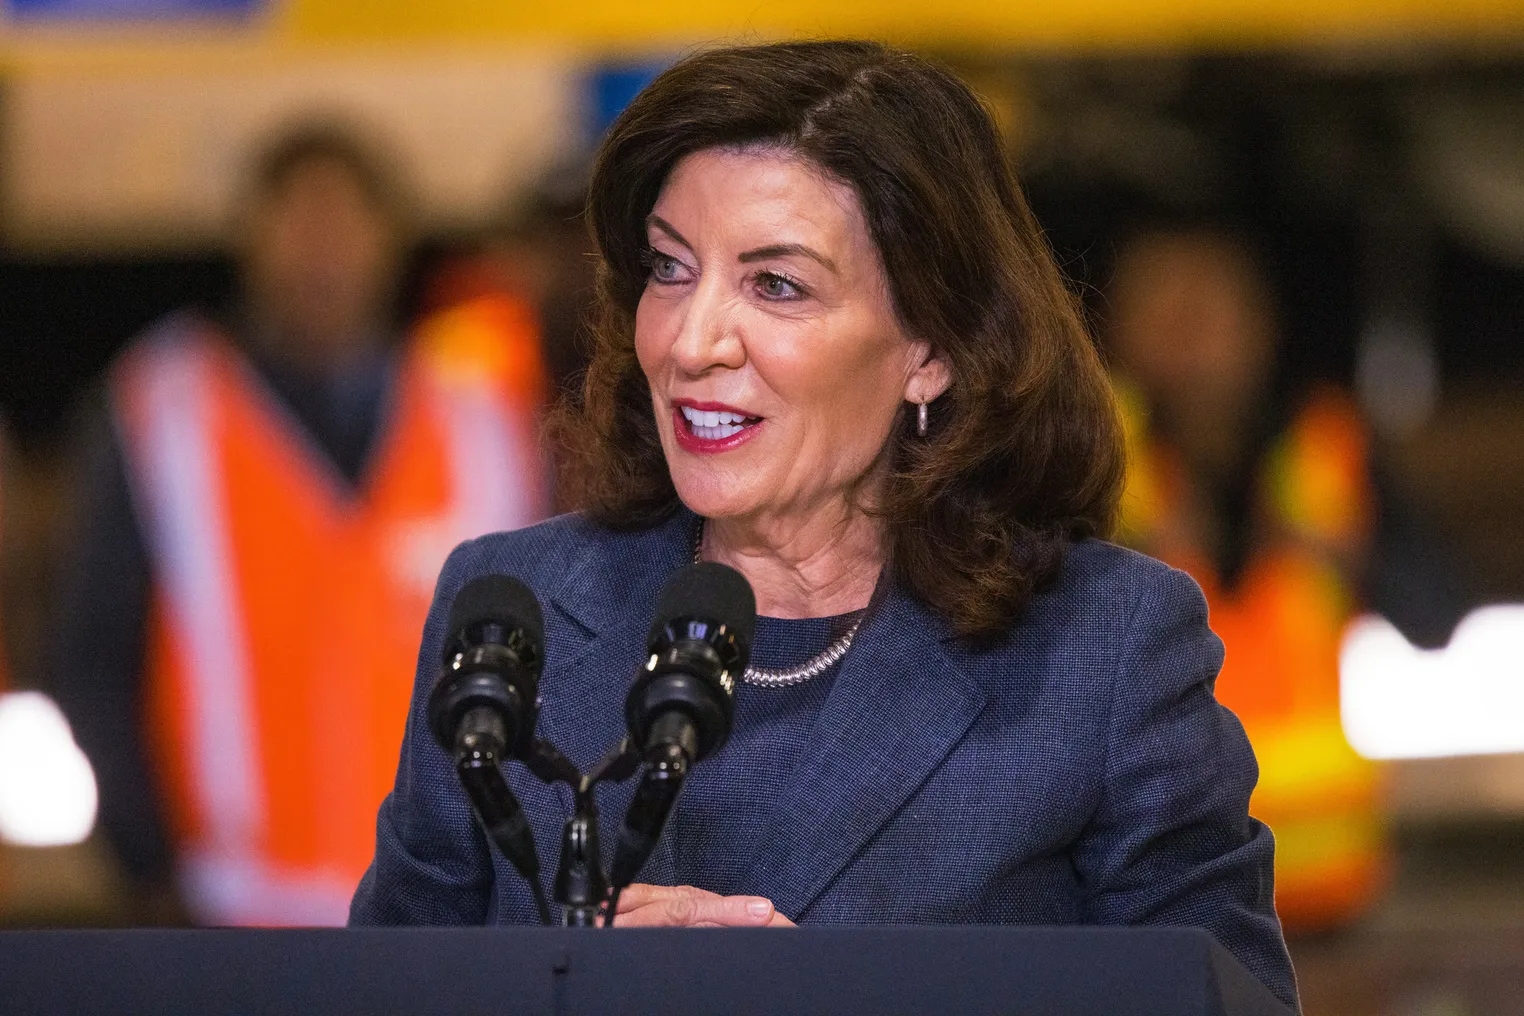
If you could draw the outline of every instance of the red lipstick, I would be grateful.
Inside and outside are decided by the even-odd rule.
[[[679,446],[686,451],[698,454],[717,454],[735,449],[753,438],[764,421],[758,417],[752,416],[744,410],[722,403],[681,399],[674,400],[672,414],[675,437]],[[745,419],[737,431],[727,436],[718,438],[701,435],[695,427],[682,412],[685,407],[696,412],[714,412],[734,414]]]

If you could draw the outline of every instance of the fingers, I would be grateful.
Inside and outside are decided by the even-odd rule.
[[[675,887],[636,883],[622,890],[618,903],[617,912],[621,914],[636,909],[670,898],[676,894],[693,893],[698,894],[707,892],[691,886],[679,886]]]
[[[621,893],[615,927],[768,927],[778,915],[771,902],[761,897],[739,896],[726,897],[689,886],[671,887],[632,885]]]

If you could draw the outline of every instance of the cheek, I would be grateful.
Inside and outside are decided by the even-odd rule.
[[[637,360],[648,379],[657,375],[666,359],[671,346],[670,329],[666,326],[668,315],[660,301],[643,296],[637,307],[634,326],[634,343]]]
[[[875,454],[902,400],[905,353],[901,343],[888,339],[871,322],[856,327],[831,329],[832,334],[797,334],[788,342],[756,350],[752,360],[769,385],[797,409],[810,431],[831,447],[842,448],[872,445]]]

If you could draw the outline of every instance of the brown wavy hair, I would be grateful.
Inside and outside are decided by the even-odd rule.
[[[685,156],[704,149],[762,145],[789,149],[854,188],[883,262],[898,314],[908,333],[928,343],[951,367],[952,387],[931,405],[929,437],[918,438],[912,414],[905,413],[890,440],[888,484],[874,510],[886,524],[889,564],[899,582],[965,636],[988,639],[1010,629],[1040,588],[1055,576],[1072,541],[1111,532],[1123,476],[1122,442],[1111,390],[1079,311],[1016,182],[991,117],[970,89],[949,71],[912,55],[869,42],[805,42],[718,49],[691,55],[657,77],[614,123],[597,155],[587,213],[601,261],[593,356],[579,401],[563,408],[558,430],[574,501],[592,520],[620,530],[656,525],[678,506],[654,419],[650,391],[634,350],[634,314],[646,283],[646,220],[672,167]]]

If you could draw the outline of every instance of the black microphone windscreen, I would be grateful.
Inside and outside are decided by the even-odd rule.
[[[490,574],[466,582],[451,604],[446,645],[450,646],[465,629],[481,623],[495,623],[510,629],[522,629],[537,646],[543,644],[543,620],[540,606],[533,592],[521,581],[508,575]]]
[[[652,643],[671,620],[684,617],[708,619],[725,625],[732,633],[744,652],[749,654],[755,626],[756,606],[753,590],[745,578],[738,571],[718,563],[705,562],[687,566],[673,575],[665,585],[651,633]]]

